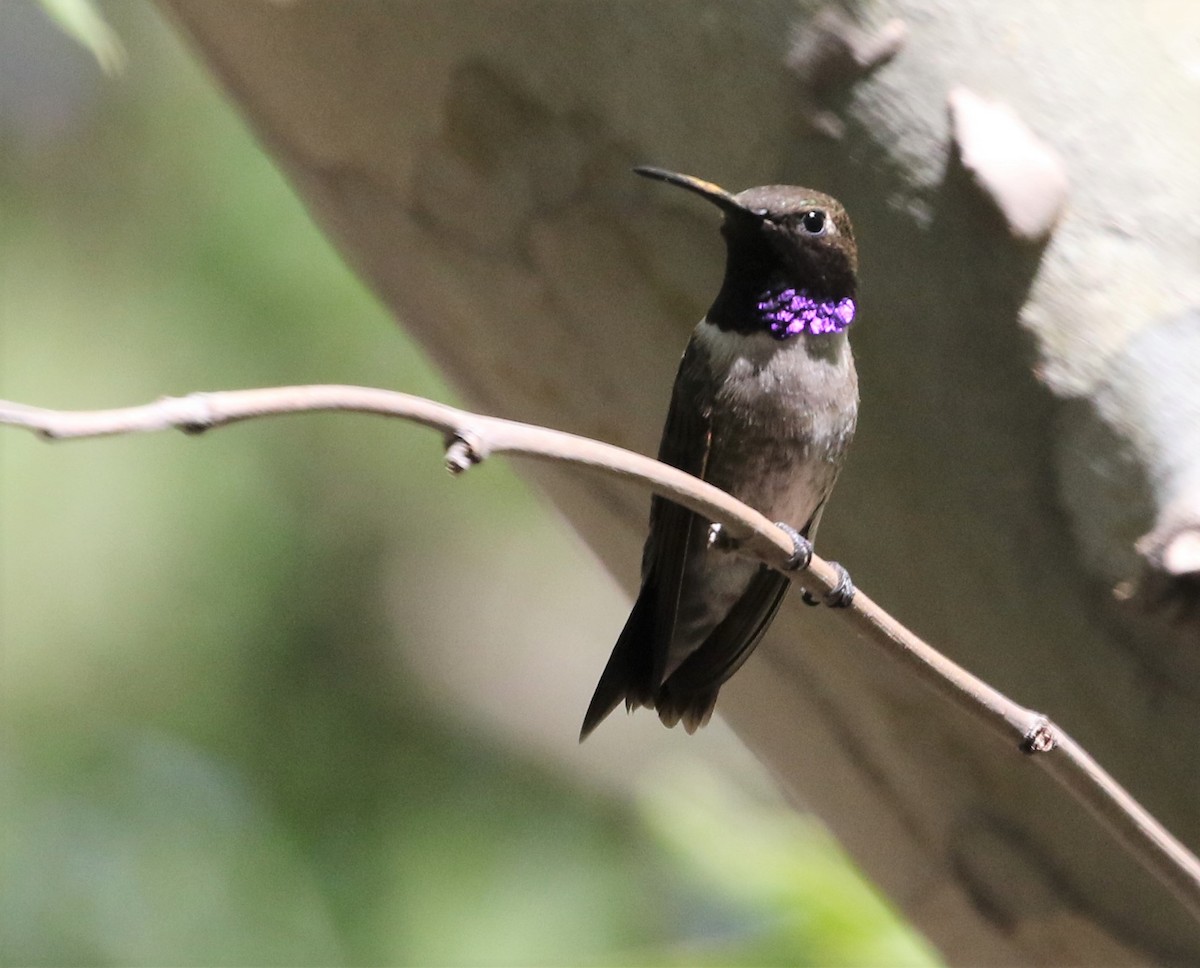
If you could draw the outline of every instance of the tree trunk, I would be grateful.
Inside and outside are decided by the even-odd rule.
[[[859,585],[918,632],[1010,695],[1059,721],[1184,842],[1200,846],[1200,577],[1200,131],[1196,111],[1200,4],[901,0],[865,6],[906,22],[907,40],[895,59],[868,74],[866,63],[900,37],[893,24],[878,46],[810,3],[269,3],[240,0],[161,0],[279,160],[320,224],[476,407],[654,453],[679,352],[718,286],[723,253],[713,212],[688,197],[631,177],[634,162],[681,169],[737,189],[770,182],[803,183],[839,196],[853,217],[860,243],[862,312],[852,331],[863,395],[859,436],[823,527],[820,551],[847,564]],[[839,620],[792,597],[757,654],[723,692],[719,709],[790,794],[814,807],[878,884],[953,961],[973,964],[1200,962],[1200,927],[1041,771],[845,631]],[[632,589],[645,525],[647,496],[570,471],[527,467],[615,574]],[[1065,170],[1070,180],[1069,205],[1048,241]],[[1003,98],[1022,121],[977,98]]]

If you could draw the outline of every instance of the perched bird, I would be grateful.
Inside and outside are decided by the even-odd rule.
[[[857,252],[849,219],[841,205],[828,195],[794,186],[762,186],[735,195],[698,178],[641,166],[635,172],[697,193],[723,210],[727,260],[722,288],[682,354],[658,459],[714,484],[774,520],[790,525],[798,548],[813,538],[855,430],[858,402],[857,376],[845,330],[855,319]],[[619,705],[654,707],[667,727],[682,722],[689,734],[710,720],[720,688],[748,658],[775,616],[790,581],[782,572],[714,547],[709,522],[673,502],[654,497],[643,555],[641,591],[599,682],[583,723],[581,741]],[[830,605],[848,604],[853,588],[843,570],[843,582],[827,600]]]

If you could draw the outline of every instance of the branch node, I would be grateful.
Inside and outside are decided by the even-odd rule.
[[[208,393],[202,392],[195,392],[180,398],[159,398],[162,402],[180,413],[181,417],[177,425],[182,432],[189,435],[198,435],[214,427],[217,423]]]
[[[1055,749],[1058,744],[1054,729],[1048,718],[1039,714],[1032,724],[1027,730],[1019,746],[1021,752],[1030,755],[1049,752]]]
[[[456,431],[447,435],[445,439],[445,467],[451,474],[456,476],[464,472],[482,461],[486,454],[477,436],[469,431]]]

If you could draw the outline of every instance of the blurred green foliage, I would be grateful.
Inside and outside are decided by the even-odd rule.
[[[471,492],[446,486],[433,434],[357,417],[310,416],[233,427],[197,441],[178,434],[50,446],[13,431],[0,436],[0,640],[3,644],[3,728],[0,752],[0,961],[4,964],[935,964],[935,959],[864,886],[817,827],[798,816],[739,799],[718,775],[664,777],[636,803],[606,798],[516,751],[473,734],[406,683],[387,603],[405,592],[383,584],[419,570],[428,555],[464,553],[470,535],[495,523],[548,528],[524,486],[498,466]],[[28,72],[59,120],[43,131],[44,109],[0,117],[5,148],[0,178],[0,313],[3,395],[26,403],[78,408],[120,405],[197,389],[304,382],[351,382],[392,386],[444,399],[449,395],[413,346],[344,267],[239,122],[147,6],[110,8],[132,57],[124,80],[106,80],[66,37],[30,42],[31,19],[11,19],[4,57]]]

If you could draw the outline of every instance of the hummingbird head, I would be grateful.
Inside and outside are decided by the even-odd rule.
[[[704,197],[726,213],[722,230],[727,246],[726,278],[706,319],[722,329],[746,333],[767,332],[781,340],[802,334],[817,336],[841,333],[855,318],[857,251],[850,222],[841,204],[826,194],[794,186],[761,186],[735,195],[707,181],[655,168],[641,167],[633,169],[639,174],[676,185]]]

